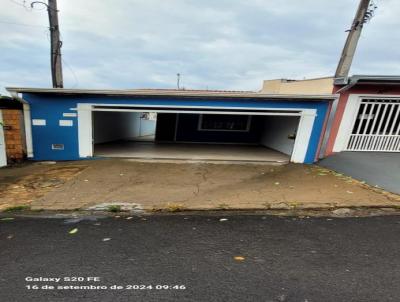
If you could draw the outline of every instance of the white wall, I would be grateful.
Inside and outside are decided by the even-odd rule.
[[[156,125],[156,120],[151,120],[141,119],[140,122],[141,123],[140,128],[140,133],[136,136],[142,136],[155,135]]]
[[[6,150],[4,133],[3,129],[3,125],[2,110],[0,110],[0,167],[6,166],[7,164]]]
[[[94,111],[93,114],[93,129],[94,143],[101,143],[123,139],[132,138],[138,136],[140,117],[140,113],[136,112],[110,112]]]
[[[122,112],[119,113],[122,114],[123,118],[123,122],[128,129],[126,129],[124,133],[123,132],[124,137],[133,138],[139,136],[140,136],[140,118],[141,114],[142,113],[138,112],[120,113]]]
[[[156,120],[146,120],[140,118],[142,114],[141,112],[125,112],[93,111],[94,133],[94,143],[101,143],[119,140],[122,139],[134,139],[141,136],[154,135],[156,126]]]
[[[134,130],[134,136],[131,138],[138,138],[144,136],[155,135],[156,129],[156,120],[149,120],[142,118],[141,117],[142,113],[139,113],[136,117],[135,115],[134,125],[135,129]]]
[[[299,122],[299,117],[295,116],[266,116],[264,122],[264,126],[262,135],[260,143],[265,146],[276,150],[288,155],[292,155],[295,140],[287,137],[296,133]]]

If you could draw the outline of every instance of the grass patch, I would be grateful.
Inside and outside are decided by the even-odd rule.
[[[296,209],[299,205],[299,203],[295,202],[289,202],[289,206],[293,209]]]
[[[42,208],[38,208],[36,209],[30,209],[31,212],[38,212],[36,213],[40,212],[42,212],[46,211]]]
[[[185,209],[184,205],[182,204],[169,203],[165,209],[165,211],[170,212],[177,212],[184,211]]]
[[[29,205],[17,205],[19,206],[14,206],[6,208],[3,212],[17,212],[31,209]]]
[[[217,208],[221,210],[226,210],[230,208],[230,206],[229,205],[225,203],[220,203],[222,204],[219,204]]]
[[[109,207],[108,205],[108,210],[109,212],[116,213],[121,211],[121,206],[119,205],[110,205]]]

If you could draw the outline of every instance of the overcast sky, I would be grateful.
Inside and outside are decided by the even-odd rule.
[[[58,0],[62,41],[64,83],[66,88],[176,88],[176,73],[181,73],[184,87],[188,89],[211,89],[260,90],[263,79],[284,78],[298,79],[333,75],[346,37],[345,29],[350,28],[359,0],[130,0]],[[47,12],[38,6],[33,10],[25,8],[22,0],[0,0],[0,93],[4,93],[4,86],[51,87],[49,60],[49,41]],[[365,26],[351,72],[353,74],[400,74],[400,0],[379,0],[375,17]]]

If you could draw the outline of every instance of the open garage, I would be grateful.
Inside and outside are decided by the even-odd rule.
[[[329,95],[272,95],[255,92],[170,90],[106,90],[9,88],[16,99],[24,103],[28,156],[35,160],[70,160],[87,158],[118,157],[149,159],[156,159],[257,162],[280,162],[312,163],[316,160],[328,108],[335,96]]]
[[[134,112],[122,108],[118,111],[108,111],[113,108],[100,107],[104,109],[95,108],[93,114],[93,148],[94,156],[113,157],[190,160],[226,161],[281,163],[289,162],[293,151],[296,134],[300,118],[298,113],[263,113],[266,115],[248,115],[221,112],[220,114],[194,113]]]

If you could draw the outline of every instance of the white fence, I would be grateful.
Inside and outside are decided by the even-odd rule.
[[[400,99],[363,99],[360,104],[359,110],[354,122],[352,132],[347,146],[347,150],[352,151],[371,151],[394,152],[400,152]]]

